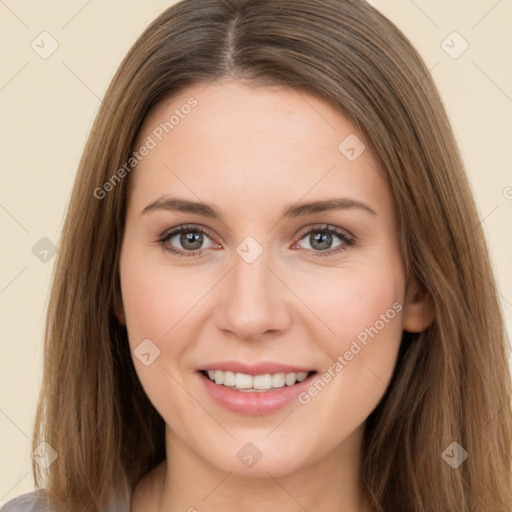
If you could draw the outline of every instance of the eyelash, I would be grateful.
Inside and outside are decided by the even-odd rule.
[[[301,251],[312,252],[319,257],[332,257],[347,249],[347,247],[352,247],[355,243],[355,238],[344,230],[326,224],[321,226],[316,226],[303,233],[298,240],[301,241],[305,236],[315,232],[325,232],[336,235],[343,242],[333,250],[318,251],[307,249],[300,249]],[[180,257],[191,257],[200,255],[205,250],[186,251],[174,249],[167,244],[171,238],[184,232],[193,231],[199,232],[211,238],[210,234],[200,226],[196,225],[183,225],[165,232],[156,241],[167,251]]]

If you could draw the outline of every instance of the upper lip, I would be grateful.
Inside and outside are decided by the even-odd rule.
[[[300,373],[313,371],[311,368],[275,362],[260,362],[250,364],[238,361],[220,361],[203,366],[199,369],[207,371],[211,370],[230,371],[236,373],[241,373],[249,375],[259,375],[281,373]]]

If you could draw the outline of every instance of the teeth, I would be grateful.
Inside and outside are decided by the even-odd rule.
[[[224,374],[223,384],[226,386],[235,386],[236,382],[236,377],[235,373],[230,371],[225,371]]]
[[[212,370],[208,370],[208,377],[217,384],[235,388],[242,391],[257,391],[268,390],[274,388],[281,388],[285,386],[292,386],[297,382],[301,382],[307,378],[308,372],[290,373],[281,373],[258,375],[254,376],[241,373],[235,373],[230,371]]]
[[[295,384],[297,375],[294,373],[287,373],[285,377],[285,381],[286,385],[290,386],[294,384]]]
[[[240,389],[249,389],[253,387],[253,377],[249,375],[240,373],[236,373],[235,378],[235,386]]]
[[[256,389],[270,389],[272,386],[272,378],[271,374],[267,374],[263,375],[253,376],[253,383],[252,387]]]
[[[283,387],[285,384],[285,380],[286,374],[284,373],[277,373],[272,375],[272,387],[277,388]]]

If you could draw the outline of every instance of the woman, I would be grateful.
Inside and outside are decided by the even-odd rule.
[[[147,28],[123,61],[106,94],[81,161],[62,236],[47,321],[44,378],[32,444],[44,463],[33,462],[38,491],[12,501],[4,510],[49,508],[53,510],[236,510],[451,511],[508,511],[512,508],[510,375],[507,363],[507,343],[484,238],[453,133],[428,70],[405,36],[379,12],[360,0],[305,1],[185,0],[168,9]]]

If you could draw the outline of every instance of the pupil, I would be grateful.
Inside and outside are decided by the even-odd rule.
[[[196,250],[200,248],[202,244],[202,233],[194,231],[188,231],[181,234],[180,241],[183,247],[192,250]],[[189,242],[192,246],[186,246]]]
[[[330,233],[324,232],[318,232],[315,234],[310,236],[310,243],[313,248],[314,248],[318,241],[319,245],[315,248],[321,249],[327,249],[329,248],[332,241],[332,236]]]

